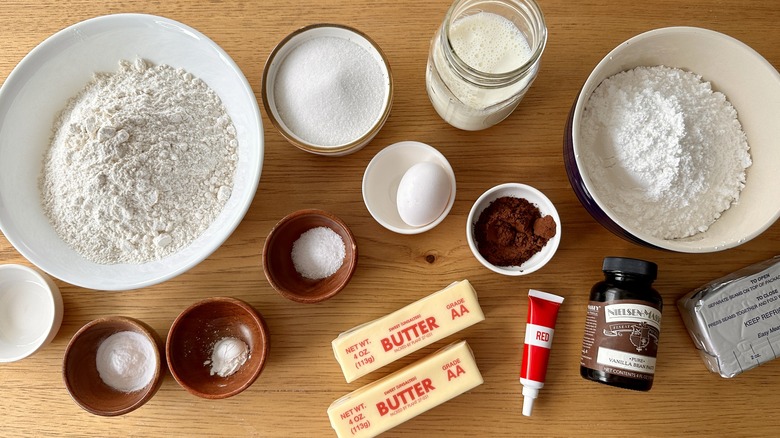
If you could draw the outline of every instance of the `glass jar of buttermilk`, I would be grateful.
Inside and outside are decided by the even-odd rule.
[[[488,128],[502,121],[516,108],[536,77],[547,38],[547,29],[541,10],[534,0],[456,0],[447,13],[442,24],[432,39],[427,66],[426,85],[429,97],[437,113],[447,122],[456,128],[473,131]]]

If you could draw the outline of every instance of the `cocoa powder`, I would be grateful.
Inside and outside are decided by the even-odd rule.
[[[512,197],[500,197],[493,201],[480,215],[475,225],[475,236],[479,253],[490,263],[497,266],[520,266],[543,248],[550,238],[554,237],[557,231],[555,220],[549,215],[543,217],[537,207],[525,199]]]

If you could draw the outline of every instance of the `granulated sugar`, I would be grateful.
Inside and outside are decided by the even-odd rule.
[[[277,73],[274,88],[274,99],[280,118],[289,129],[302,139],[313,144],[325,146],[337,146],[351,142],[363,136],[380,117],[385,96],[385,80],[378,63],[367,50],[355,43],[339,37],[319,37],[303,42],[287,55]]]
[[[340,235],[328,227],[322,226],[306,230],[293,244],[291,255],[295,270],[304,277],[315,280],[322,279],[334,274],[342,266],[346,253],[346,248],[343,240]]]
[[[582,159],[598,196],[620,219],[641,232],[663,239],[683,238],[706,230],[739,196],[745,182],[745,169],[751,165],[746,136],[738,120],[736,111],[723,94],[712,90],[711,85],[696,74],[678,69],[659,66],[637,68],[617,74],[603,81],[590,97],[582,118]]]
[[[47,153],[41,180],[42,202],[45,212],[59,236],[84,257],[96,263],[142,263],[162,258],[188,245],[212,223],[230,197],[237,160],[236,130],[219,98],[204,82],[185,71],[164,65],[153,66],[138,58],[135,62],[121,61],[117,72],[97,74],[81,93],[69,102],[57,121],[51,146]]]

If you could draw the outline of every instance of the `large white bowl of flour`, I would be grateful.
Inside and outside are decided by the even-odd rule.
[[[11,73],[0,90],[0,230],[19,252],[35,265],[58,279],[82,287],[101,290],[128,290],[153,285],[181,274],[208,257],[228,238],[243,218],[253,200],[261,173],[263,157],[263,134],[260,113],[251,87],[238,66],[219,46],[195,29],[167,18],[138,14],[118,14],[86,20],[60,31],[43,42],[28,54]],[[39,180],[57,116],[71,98],[77,95],[91,80],[96,72],[116,72],[120,60],[134,60],[138,58],[183,69],[205,82],[220,98],[235,127],[238,144],[238,157],[231,195],[212,224],[189,245],[162,259],[143,263],[100,264],[87,260],[62,240],[52,227],[43,210]]]
[[[780,199],[777,174],[780,169],[780,125],[776,119],[780,111],[780,75],[770,63],[754,50],[736,39],[715,31],[690,27],[673,27],[653,30],[631,38],[608,53],[594,69],[585,83],[569,117],[564,140],[564,161],[571,185],[582,204],[599,223],[615,234],[640,245],[688,253],[714,252],[734,247],[756,237],[772,225],[780,216]],[[695,214],[680,214],[682,207],[658,211],[656,202],[633,199],[638,205],[622,206],[621,190],[642,184],[621,175],[622,169],[647,165],[643,176],[653,183],[663,182],[666,172],[684,172],[695,174],[700,170],[695,163],[715,159],[713,143],[723,143],[720,132],[728,123],[714,117],[697,126],[686,116],[684,124],[677,127],[682,131],[703,128],[716,140],[693,158],[694,166],[664,153],[660,143],[673,136],[660,135],[648,141],[656,143],[631,157],[634,162],[622,162],[615,157],[627,155],[626,151],[611,152],[614,132],[606,131],[594,141],[587,141],[586,109],[601,84],[621,73],[641,67],[664,66],[693,73],[710,83],[713,91],[722,93],[735,109],[746,138],[752,163],[744,172],[744,185],[736,202],[732,202],[704,231],[696,228],[703,221],[695,221]],[[672,112],[659,109],[641,120],[613,117],[619,135],[645,130],[652,133],[654,127],[675,128],[665,119]],[[657,194],[680,204],[711,202],[712,194],[702,190],[695,196],[685,196],[685,192],[697,188],[677,180],[675,184],[653,186]],[[669,223],[642,227],[635,224],[654,217],[659,223],[665,219],[664,214],[689,223]],[[695,231],[691,233],[678,232],[680,237],[666,237],[660,232],[675,228],[687,232],[690,224]],[[728,168],[724,163],[719,166],[699,166],[719,173]],[[599,176],[593,170],[593,156],[604,169]],[[739,162],[744,156],[736,155],[727,157],[726,162]],[[621,212],[630,206],[634,217]],[[616,99],[622,98],[618,93],[613,93]],[[653,106],[645,103],[643,110]],[[727,145],[719,144],[721,150]]]

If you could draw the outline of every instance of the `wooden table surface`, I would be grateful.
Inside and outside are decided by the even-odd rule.
[[[397,309],[456,280],[469,279],[477,291],[487,320],[459,334],[470,342],[485,380],[484,385],[388,432],[387,436],[777,435],[780,413],[780,361],[771,362],[728,381],[706,370],[682,324],[674,301],[698,285],[780,253],[780,223],[738,248],[706,255],[669,253],[640,247],[614,236],[595,222],[577,200],[567,180],[562,159],[562,139],[567,112],[592,68],[608,51],[633,35],[655,28],[678,25],[698,26],[724,32],[751,46],[776,67],[780,67],[780,5],[774,1],[660,0],[649,2],[610,0],[539,0],[548,24],[549,40],[539,76],[517,111],[500,125],[481,132],[462,132],[446,124],[435,113],[425,92],[425,68],[430,40],[450,4],[448,0],[378,2],[366,0],[163,1],[4,0],[0,17],[0,81],[4,80],[19,61],[44,38],[76,22],[103,14],[138,12],[160,15],[188,24],[212,38],[239,64],[259,99],[263,63],[276,43],[294,29],[316,22],[344,23],[365,31],[384,49],[392,66],[395,82],[394,105],[387,124],[367,148],[342,158],[317,157],[292,147],[274,130],[264,112],[265,160],[257,194],[242,224],[213,255],[188,272],[157,286],[117,293],[83,289],[57,280],[65,302],[65,317],[56,339],[42,351],[16,363],[0,364],[0,435],[333,436],[325,410],[334,399],[431,352],[431,346],[352,384],[345,383],[329,344],[343,330]],[[272,338],[270,358],[262,375],[247,391],[227,400],[211,401],[189,395],[168,373],[157,395],[143,407],[122,417],[104,418],[83,412],[70,398],[61,378],[62,355],[71,336],[88,321],[115,313],[148,322],[164,339],[178,312],[199,299],[223,294],[248,301],[266,318]],[[609,254],[654,260],[660,267],[656,286],[666,302],[655,386],[646,394],[586,382],[577,374],[589,287],[602,278],[600,261]],[[343,218],[355,234],[360,252],[358,269],[347,288],[327,302],[309,306],[284,300],[266,281],[260,264],[263,242],[272,226],[285,215],[301,208],[323,208]],[[482,191],[503,182],[523,182],[539,188],[555,203],[562,219],[562,240],[555,258],[541,271],[518,278],[500,276],[481,266],[469,251],[464,231],[468,211]],[[419,140],[437,147],[450,161],[457,176],[457,197],[450,215],[431,232],[410,236],[391,233],[374,221],[363,204],[360,187],[363,171],[372,157],[385,146],[403,140]],[[518,378],[529,287],[564,295],[547,378],[531,418],[521,416],[522,396]],[[0,234],[0,263],[30,264]]]

